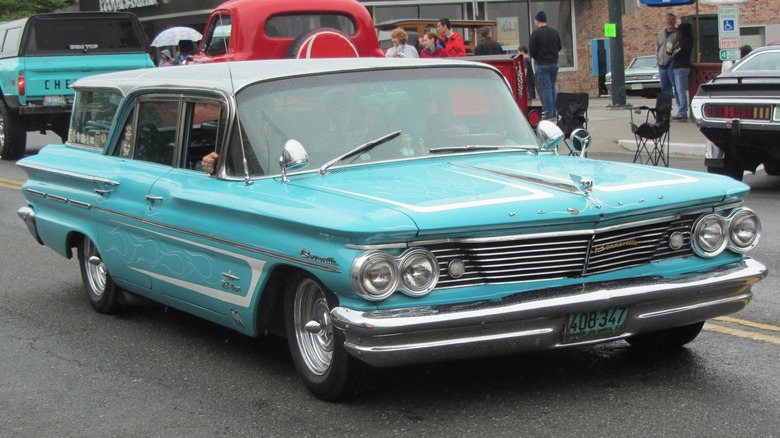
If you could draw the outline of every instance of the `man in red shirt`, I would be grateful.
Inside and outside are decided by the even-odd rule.
[[[457,33],[451,30],[451,21],[447,18],[441,18],[437,24],[437,31],[442,36],[444,47],[447,52],[449,57],[453,57],[466,56],[464,41],[462,37]]]

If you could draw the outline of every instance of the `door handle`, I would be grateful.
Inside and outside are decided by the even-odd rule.
[[[105,189],[99,189],[95,188],[97,189],[93,189],[94,193],[98,194],[100,196],[105,196],[111,193],[112,191],[113,190]]]
[[[145,200],[152,204],[156,201],[162,201],[164,197],[147,194],[144,197]]]

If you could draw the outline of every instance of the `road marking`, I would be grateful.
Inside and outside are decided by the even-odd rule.
[[[730,328],[708,323],[705,323],[704,328],[706,330],[738,337],[772,344],[780,346],[780,337],[767,335],[750,331]]]
[[[16,180],[5,178],[0,177],[0,187],[4,188],[15,189],[20,189],[22,185],[25,182]]]
[[[741,319],[725,316],[721,317],[713,318],[717,321],[720,321],[729,323],[736,324],[759,329],[764,330],[771,331],[780,332],[780,326],[775,326],[775,325],[759,323]]]

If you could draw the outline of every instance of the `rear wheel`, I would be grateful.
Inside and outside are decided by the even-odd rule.
[[[0,157],[4,160],[15,160],[21,158],[25,151],[27,136],[20,115],[6,105],[7,104],[0,99]]]
[[[85,236],[79,245],[78,250],[78,256],[83,285],[85,291],[93,308],[101,313],[108,314],[115,313],[120,307],[119,297],[121,293],[114,283],[107,271],[98,251],[91,239]]]
[[[299,273],[291,276],[287,284],[285,294],[285,321],[288,344],[297,370],[308,389],[320,399],[333,401],[353,395],[361,388],[367,365],[350,356],[345,350],[343,336],[338,330],[334,330],[329,313],[336,304],[335,297],[320,283],[308,274]]]
[[[694,340],[701,331],[705,321],[650,333],[635,335],[625,339],[632,346],[642,349],[649,350],[661,350],[678,348]]]

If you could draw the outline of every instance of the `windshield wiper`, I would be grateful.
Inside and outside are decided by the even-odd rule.
[[[318,171],[318,175],[324,175],[329,167],[338,162],[354,156],[356,156],[369,151],[375,147],[387,142],[399,136],[403,132],[399,130],[363,144],[358,146],[352,150],[329,161],[322,166]]]
[[[506,146],[484,145],[465,145],[461,146],[448,146],[432,148],[428,151],[433,154],[439,153],[460,152],[482,151],[501,150],[529,150],[525,147],[515,146]]]

